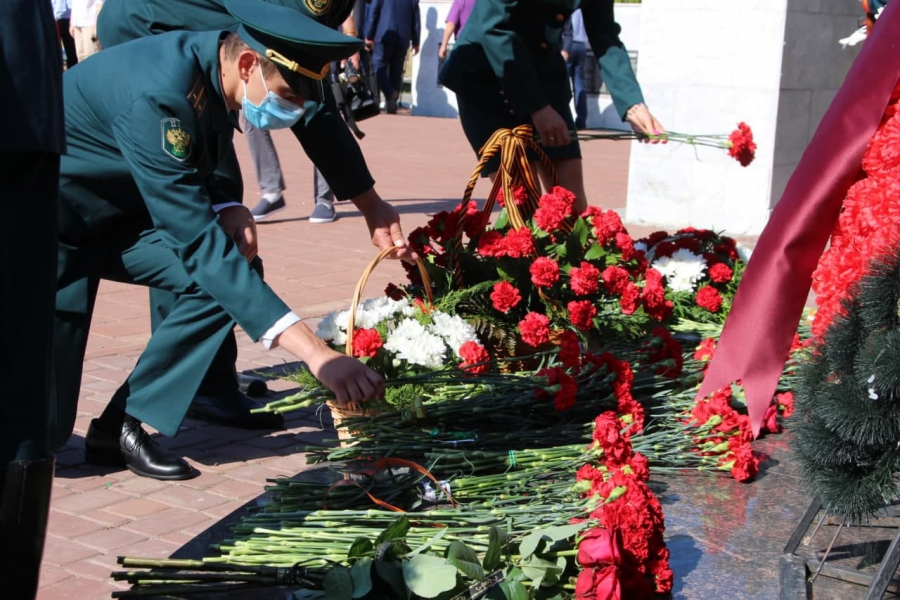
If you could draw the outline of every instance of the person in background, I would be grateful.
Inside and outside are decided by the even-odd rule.
[[[540,12],[530,4],[510,2],[506,0],[477,0],[466,27],[438,74],[441,84],[456,92],[461,125],[476,154],[496,130],[529,124],[533,126],[545,151],[555,166],[560,185],[572,191],[576,197],[575,210],[582,211],[587,208],[580,147],[571,133],[575,126],[569,106],[572,94],[561,46],[562,33],[565,22],[575,9],[581,7],[588,40],[598,58],[600,69],[619,115],[639,134],[652,135],[662,134],[665,130],[647,108],[627,52],[619,38],[620,26],[614,21],[614,0],[554,0],[542,3]],[[483,173],[489,175],[497,170],[500,157],[494,157]]]
[[[53,386],[53,345],[52,340],[57,251],[58,196],[60,157],[65,151],[61,53],[51,2],[31,0],[1,0],[0,11],[0,110],[6,117],[0,123],[0,204],[4,217],[0,223],[0,346],[4,349],[0,369],[3,390],[0,399],[0,597],[26,599],[36,596],[53,484],[55,447],[51,439],[56,420]]]
[[[585,68],[588,51],[590,47],[588,43],[587,35],[584,25],[581,9],[576,9],[567,21],[563,34],[563,57],[566,61],[569,77],[572,83],[576,115],[575,120],[575,126],[577,130],[585,129],[587,117],[587,92],[585,88]]]
[[[71,0],[52,0],[53,9],[56,22],[58,35],[63,48],[65,52],[66,68],[71,69],[78,61],[76,46],[74,39],[70,32]]]
[[[443,37],[438,52],[439,59],[442,61],[446,59],[450,37],[455,34],[457,39],[462,32],[463,28],[471,13],[476,0],[454,0],[447,17]]]
[[[373,63],[379,87],[385,98],[386,113],[393,114],[397,112],[399,96],[402,90],[405,60],[411,44],[414,54],[418,54],[420,41],[420,23],[419,0],[372,0],[368,13],[364,31],[367,46],[373,50]]]
[[[100,50],[101,46],[98,42],[96,25],[98,15],[103,5],[102,0],[71,0],[70,34],[74,38],[78,61],[82,61]]]

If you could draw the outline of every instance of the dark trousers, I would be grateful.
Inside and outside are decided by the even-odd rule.
[[[38,460],[51,457],[55,451],[50,442],[53,363],[52,356],[52,339],[57,260],[58,218],[59,155],[37,152],[22,153],[0,152],[0,168],[3,172],[0,199],[3,217],[0,221],[0,334],[0,379],[4,388],[0,398],[0,462]]]
[[[226,336],[223,342],[216,352],[210,365],[197,391],[198,395],[215,395],[228,393],[237,390],[238,386],[235,363],[238,355],[237,343],[233,329]],[[152,331],[156,332],[164,320],[169,314],[178,298],[177,294],[159,289],[150,289],[151,324]]]
[[[52,440],[53,368],[52,340],[57,254],[59,155],[42,152],[0,152],[0,254],[0,373],[4,391],[0,395],[0,551],[0,576],[6,597],[33,598],[37,590],[52,488],[54,463]]]
[[[74,39],[69,31],[70,19],[60,19],[56,21],[58,34],[65,52],[66,58],[66,68],[70,69],[77,64],[78,60],[76,47]]]
[[[177,298],[165,318],[159,322],[132,372],[114,397],[113,402],[127,403],[127,413],[170,437],[175,435],[216,354],[227,337],[233,334],[234,320],[214,299],[191,279],[175,252],[165,245],[155,230],[124,229],[97,239],[75,242],[60,239],[55,332],[56,381],[60,414],[58,420],[70,429],[74,422],[84,354],[99,281],[105,279],[146,286],[172,293]]]
[[[587,93],[585,87],[586,44],[572,41],[567,67],[569,75],[572,82],[576,113],[575,123],[576,129],[584,129],[586,126],[587,112]]]
[[[398,96],[402,90],[404,65],[409,45],[390,42],[379,42],[374,45],[373,56],[373,63],[379,87],[386,99]]]

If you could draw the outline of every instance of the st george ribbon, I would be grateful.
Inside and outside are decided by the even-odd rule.
[[[859,173],[864,153],[880,122],[900,73],[900,4],[899,0],[885,8],[810,142],[758,241],[738,289],[708,371],[697,395],[701,398],[732,382],[742,379],[753,435],[757,437],[781,375],[811,286],[812,276],[837,220],[847,191]]]

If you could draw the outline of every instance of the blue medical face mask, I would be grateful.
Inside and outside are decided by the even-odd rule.
[[[258,106],[253,104],[247,97],[246,85],[244,81],[244,96],[242,102],[242,109],[247,120],[250,124],[259,129],[268,130],[288,128],[294,125],[303,115],[305,108],[297,105],[269,91],[260,67],[259,71],[267,94]]]

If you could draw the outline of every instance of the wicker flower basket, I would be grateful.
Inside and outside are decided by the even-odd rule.
[[[330,400],[326,402],[330,410],[342,446],[348,445],[348,441],[354,437],[355,432],[344,424],[345,420],[363,418],[367,416],[373,416],[380,413],[370,409],[366,409],[365,405],[352,402],[340,406],[336,401]],[[383,249],[370,263],[363,272],[358,282],[353,294],[348,321],[345,353],[349,356],[353,357],[353,340],[356,323],[356,315],[363,289],[369,277],[379,263],[399,249],[395,247]],[[425,292],[429,303],[433,303],[430,278],[424,264],[421,259],[417,259],[417,267],[424,283]]]

